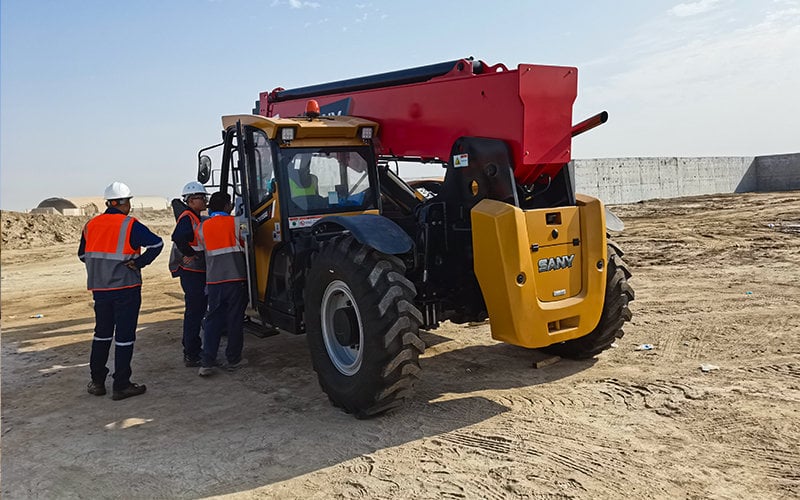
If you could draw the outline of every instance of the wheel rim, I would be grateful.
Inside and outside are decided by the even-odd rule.
[[[364,336],[361,318],[355,299],[348,285],[340,280],[335,280],[328,285],[322,297],[321,312],[321,325],[322,335],[328,356],[338,371],[347,376],[352,376],[359,371],[363,358],[363,344]]]

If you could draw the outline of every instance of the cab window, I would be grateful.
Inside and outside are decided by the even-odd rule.
[[[322,151],[308,148],[293,150],[281,149],[281,164],[284,165],[291,201],[289,215],[316,214],[365,210],[375,207],[374,195],[369,174],[368,162],[364,156],[368,151],[341,150],[337,151]]]
[[[249,129],[252,148],[252,156],[250,160],[252,166],[253,180],[251,198],[252,205],[257,206],[268,200],[272,196],[274,189],[274,175],[273,156],[269,140],[263,131],[256,129]]]

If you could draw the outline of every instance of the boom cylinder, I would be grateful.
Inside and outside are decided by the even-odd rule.
[[[269,96],[269,102],[278,102],[296,99],[302,99],[319,96],[402,85],[423,82],[439,76],[443,76],[453,70],[455,65],[463,60],[454,60],[445,62],[368,76],[291,89],[273,91]],[[472,61],[472,74],[481,74],[483,69],[480,61]]]

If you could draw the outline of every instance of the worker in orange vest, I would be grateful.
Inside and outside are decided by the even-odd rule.
[[[244,243],[235,219],[230,213],[232,207],[230,195],[224,192],[215,192],[211,197],[208,206],[210,217],[201,223],[198,233],[199,246],[204,250],[206,261],[206,281],[208,289],[208,308],[203,339],[202,365],[199,370],[199,376],[208,376],[213,374],[222,333],[227,326],[227,345],[225,353],[227,361],[227,368],[232,370],[244,365],[248,362],[242,357],[244,313],[247,305],[247,279]]]
[[[207,207],[208,195],[204,185],[196,181],[191,181],[184,186],[182,194],[186,209],[177,217],[176,226],[171,237],[173,245],[170,255],[169,268],[173,278],[179,277],[184,296],[185,305],[182,340],[184,365],[188,367],[201,367],[200,355],[202,351],[201,326],[207,307],[206,280],[206,267],[204,254],[198,245],[197,234],[202,218],[201,214]]]
[[[141,301],[141,269],[152,262],[163,249],[163,240],[130,215],[132,194],[128,186],[120,182],[114,182],[105,189],[106,211],[90,220],[84,227],[78,251],[78,258],[85,263],[87,271],[87,288],[93,292],[95,316],[96,321],[90,356],[90,381],[87,388],[89,394],[101,396],[106,394],[105,379],[109,372],[106,366],[112,339],[115,343],[114,367],[112,400],[119,400],[142,394],[146,391],[146,386],[130,382],[131,363]],[[141,248],[147,249],[141,254]]]

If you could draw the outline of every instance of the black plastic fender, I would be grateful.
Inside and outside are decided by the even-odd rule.
[[[384,254],[395,255],[403,254],[411,250],[414,241],[395,222],[383,216],[370,214],[351,216],[328,216],[321,219],[312,226],[312,232],[317,233],[331,231],[331,225],[348,230],[359,243],[372,248]]]

